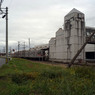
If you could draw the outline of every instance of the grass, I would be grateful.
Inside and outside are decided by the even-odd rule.
[[[15,58],[8,63],[10,64],[7,64],[3,65],[0,69],[0,95],[95,95],[95,67],[75,67],[69,68],[71,69],[61,67],[46,65],[47,64],[34,63],[30,61],[23,59],[19,59]]]

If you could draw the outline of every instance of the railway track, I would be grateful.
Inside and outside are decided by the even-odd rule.
[[[37,63],[49,65],[54,66],[64,67],[64,68],[68,67],[68,63],[58,62],[51,61],[53,62],[49,61],[40,61],[28,59],[26,60],[31,60],[32,62]],[[92,62],[87,62],[85,63],[74,63],[73,66],[94,66],[95,68],[95,62],[90,63]]]

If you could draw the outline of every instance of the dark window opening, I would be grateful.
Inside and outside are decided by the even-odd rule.
[[[86,59],[95,59],[95,52],[86,52]]]

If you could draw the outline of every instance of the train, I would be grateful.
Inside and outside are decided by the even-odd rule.
[[[47,60],[45,61],[49,60],[49,45],[47,44],[43,45],[40,45],[33,48],[31,48],[28,50],[23,50],[15,52],[12,54],[12,57],[23,58],[31,59],[36,60],[42,61]]]

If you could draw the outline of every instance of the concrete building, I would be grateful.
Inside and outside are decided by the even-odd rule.
[[[49,60],[52,61],[70,62],[73,57],[74,57],[77,52],[81,47],[84,43],[86,41],[87,35],[86,30],[87,32],[90,28],[89,27],[85,28],[85,15],[81,12],[74,8],[74,9],[71,10],[64,18],[64,29],[60,28],[56,33],[56,37],[55,38],[51,38],[49,42]],[[76,61],[77,62],[81,59],[83,61],[84,61],[86,56],[85,55],[85,48],[84,48],[77,58]],[[86,51],[88,47],[89,46],[86,46]],[[91,30],[93,30],[92,27]]]

